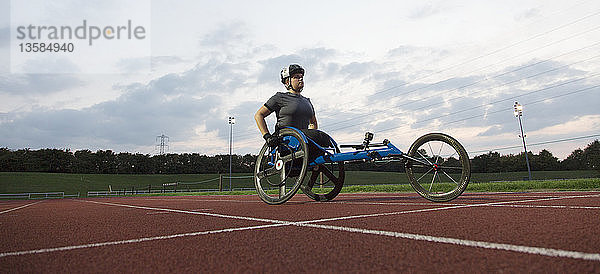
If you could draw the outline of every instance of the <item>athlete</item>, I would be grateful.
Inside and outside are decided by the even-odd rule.
[[[314,109],[310,99],[301,95],[304,87],[304,80],[305,70],[299,64],[292,64],[281,69],[280,80],[287,90],[286,92],[278,92],[269,99],[264,105],[259,108],[254,117],[258,127],[263,137],[269,146],[274,147],[278,145],[279,139],[277,134],[280,129],[286,127],[294,127],[301,130],[307,136],[323,147],[330,147],[329,136],[323,132],[318,130],[318,125]],[[274,133],[270,134],[264,118],[274,112],[276,113],[277,120]],[[320,151],[309,144],[309,161],[317,157]]]

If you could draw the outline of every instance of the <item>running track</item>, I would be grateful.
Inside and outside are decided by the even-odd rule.
[[[600,192],[551,192],[547,193],[467,193],[450,203],[431,203],[414,194],[388,193],[340,194],[334,202],[324,203],[313,202],[300,193],[284,205],[270,206],[263,203],[255,196],[202,196],[71,199],[35,201],[0,201],[0,268],[3,273],[43,272],[313,272],[533,272],[600,273]]]

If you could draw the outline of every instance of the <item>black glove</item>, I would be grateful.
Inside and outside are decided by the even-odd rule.
[[[275,147],[279,145],[280,143],[280,138],[276,135],[272,135],[269,133],[267,133],[263,135],[263,137],[268,145],[270,146],[268,147]]]

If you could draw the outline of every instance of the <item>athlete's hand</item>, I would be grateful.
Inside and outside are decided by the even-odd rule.
[[[275,147],[279,145],[280,144],[280,140],[279,136],[275,135],[271,135],[270,133],[267,133],[263,135],[263,137],[268,145],[270,146],[268,147]]]

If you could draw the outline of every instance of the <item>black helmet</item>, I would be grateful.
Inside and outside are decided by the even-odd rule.
[[[284,67],[281,71],[280,75],[281,77],[281,81],[285,86],[285,80],[295,73],[301,73],[304,77],[305,72],[304,68],[297,64],[291,64],[287,67]]]

